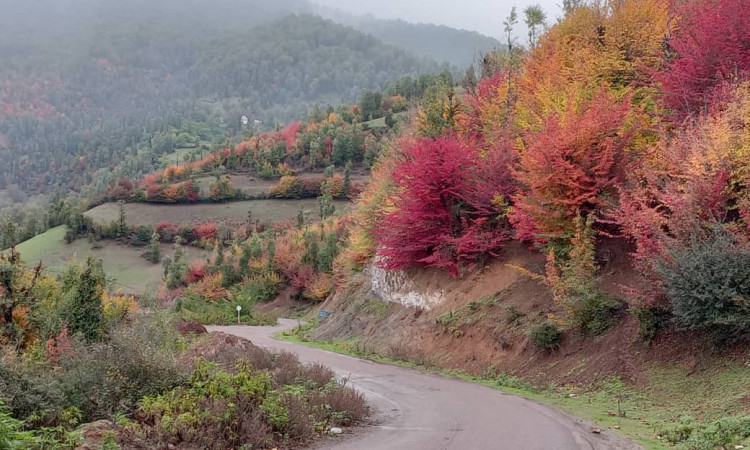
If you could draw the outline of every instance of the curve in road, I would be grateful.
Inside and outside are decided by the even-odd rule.
[[[296,353],[301,361],[307,363],[319,362],[332,368],[339,376],[348,378],[350,385],[362,392],[374,410],[375,425],[344,439],[327,441],[323,444],[326,449],[399,450],[462,450],[485,449],[561,450],[636,449],[641,448],[607,431],[597,435],[591,433],[591,423],[530,400],[509,394],[484,386],[442,376],[347,356],[298,344],[276,340],[272,337],[281,331],[295,328],[297,321],[281,319],[276,327],[208,327],[209,331],[218,331],[245,338],[262,347]]]

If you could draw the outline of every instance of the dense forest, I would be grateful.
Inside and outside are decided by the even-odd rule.
[[[241,115],[266,128],[304,116],[312,104],[354,102],[360,89],[383,88],[388,81],[403,75],[437,71],[438,64],[417,58],[345,26],[308,15],[284,16],[284,12],[301,8],[302,3],[288,2],[272,7],[262,2],[161,2],[154,4],[134,0],[106,6],[83,0],[3,5],[5,13],[0,20],[0,49],[2,84],[0,88],[0,153],[5,162],[0,173],[0,189],[15,185],[24,193],[77,190],[91,181],[91,173],[131,159],[151,160],[172,148],[157,145],[154,137],[171,127],[181,129],[188,120],[224,129],[203,144],[221,143],[239,131]]]
[[[388,44],[403,48],[416,55],[425,56],[440,62],[446,62],[458,68],[463,69],[475,63],[487,53],[502,46],[498,40],[473,31],[460,30],[441,25],[418,23],[411,23],[401,20],[378,19],[371,16],[358,16],[347,14],[337,10],[320,8],[318,13],[337,22],[352,26],[359,31],[369,34]]]

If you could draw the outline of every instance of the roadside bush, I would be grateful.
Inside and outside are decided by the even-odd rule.
[[[64,351],[36,359],[27,354],[22,358],[5,358],[0,361],[0,398],[6,402],[14,417],[25,420],[33,426],[72,428],[89,421],[132,410],[141,397],[160,393],[181,383],[185,378],[178,368],[174,354],[184,346],[171,319],[158,313],[121,324],[109,331],[105,342],[91,343],[74,339]]]
[[[236,306],[242,306],[240,319],[243,325],[271,325],[276,323],[274,319],[253,312],[254,301],[247,296],[235,295],[230,296],[231,300],[221,299],[213,301],[195,293],[187,293],[178,299],[175,309],[179,317],[188,322],[197,322],[207,325],[232,325],[237,324],[237,315]]]
[[[347,425],[361,421],[369,412],[362,396],[334,379],[333,371],[304,368],[294,355],[284,353],[275,355],[252,346],[248,351],[251,359],[238,362],[232,372],[223,371],[216,363],[204,361],[198,363],[188,383],[162,395],[144,398],[135,416],[144,437],[149,443],[158,446],[196,446],[200,448],[264,448],[280,443],[304,444],[334,425]],[[303,372],[312,370],[321,375],[321,379],[306,379]],[[302,375],[291,382],[288,376],[290,372]],[[285,374],[283,382],[278,374]]]
[[[742,416],[740,417],[726,417],[707,424],[694,422],[690,420],[685,420],[679,425],[662,433],[667,442],[677,446],[681,450],[711,450],[719,448],[741,448],[731,446],[750,437],[750,416]]]
[[[536,346],[550,352],[559,348],[561,341],[561,333],[557,326],[553,322],[547,321],[532,328],[529,333],[529,337]]]
[[[693,242],[685,247],[671,252],[668,259],[664,259],[657,265],[657,269],[664,283],[664,288],[671,305],[672,313],[680,327],[687,330],[706,332],[718,341],[723,342],[746,338],[750,332],[750,249],[734,240],[729,233],[718,229],[713,231],[704,239],[695,238]]]
[[[554,248],[550,250],[547,261],[545,282],[553,291],[555,302],[566,310],[570,315],[574,324],[584,335],[593,336],[600,335],[614,324],[619,304],[607,294],[599,290],[597,277],[596,273],[598,269],[595,259],[595,231],[593,230],[594,216],[590,214],[587,219],[577,216],[575,224],[575,235],[571,238],[568,252],[564,260],[560,261],[556,259]]]
[[[109,332],[107,341],[91,346],[78,345],[73,354],[61,359],[61,371],[57,372],[54,378],[69,403],[80,411],[84,422],[121,412],[132,410],[142,396],[158,394],[179,384],[185,379],[179,369],[174,355],[183,345],[172,320],[160,314],[140,317],[132,323],[122,324]]]
[[[654,306],[646,306],[644,307],[632,307],[630,311],[638,321],[639,326],[637,338],[646,343],[651,341],[668,322],[670,314],[667,310]]]
[[[278,293],[281,282],[281,278],[276,273],[270,272],[266,272],[262,274],[253,276],[245,281],[245,290],[249,296],[257,301],[266,302],[273,300]]]
[[[608,295],[596,289],[584,290],[573,293],[576,299],[572,303],[571,307],[572,317],[575,325],[584,335],[591,336],[597,336],[602,334],[614,324],[617,316],[618,306],[618,302]]]

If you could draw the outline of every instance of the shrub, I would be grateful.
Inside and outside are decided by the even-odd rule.
[[[395,169],[394,178],[399,194],[393,199],[395,210],[381,218],[375,230],[375,236],[380,247],[378,251],[379,264],[386,269],[403,269],[419,265],[444,268],[456,275],[462,266],[476,262],[489,255],[497,255],[509,237],[503,214],[496,206],[513,190],[510,180],[509,161],[504,148],[481,155],[480,150],[469,146],[453,137],[422,139],[404,148],[404,158]]]
[[[213,223],[207,223],[195,226],[193,231],[194,235],[198,240],[207,239],[207,240],[214,239],[218,236],[218,228],[217,224]]]
[[[158,233],[160,242],[171,242],[178,233],[178,226],[169,222],[161,222],[156,225],[155,230]]]
[[[281,281],[280,277],[276,273],[270,272],[265,272],[261,274],[253,276],[246,281],[245,291],[255,300],[262,302],[267,302],[272,300],[276,297]]]
[[[667,323],[670,315],[669,311],[655,306],[640,306],[638,307],[632,307],[630,311],[637,320],[639,325],[637,338],[647,343],[651,341]]]
[[[614,323],[615,315],[619,304],[607,294],[599,291],[596,273],[598,269],[595,259],[595,233],[593,229],[594,217],[590,214],[587,220],[579,216],[574,221],[575,233],[570,242],[566,258],[559,262],[555,255],[555,248],[551,249],[548,255],[545,283],[552,289],[555,302],[566,310],[570,315],[574,324],[583,334],[593,336],[603,333]]]
[[[726,417],[710,423],[697,423],[690,420],[685,420],[677,426],[667,430],[662,433],[667,442],[674,445],[680,450],[711,450],[719,448],[742,448],[738,445],[732,446],[750,437],[750,416],[740,416],[738,417]]]
[[[135,408],[137,400],[146,395],[154,395],[180,384],[184,379],[177,365],[174,355],[183,343],[171,320],[161,314],[156,313],[146,316],[138,316],[135,320],[120,324],[110,330],[105,341],[92,343],[67,339],[66,348],[61,348],[62,340],[58,339],[55,350],[56,361],[49,360],[52,366],[38,362],[8,359],[0,360],[0,398],[5,399],[15,417],[26,420],[32,426],[71,427],[120,412],[127,412]]]
[[[551,115],[544,120],[540,130],[528,133],[524,137],[527,147],[521,154],[516,177],[523,187],[514,198],[515,204],[510,216],[519,238],[539,242],[563,239],[572,236],[576,214],[598,214],[606,205],[606,196],[614,193],[620,163],[623,159],[623,153],[632,139],[632,133],[623,130],[629,112],[630,96],[618,102],[603,90],[590,102],[580,106],[578,111],[571,107],[566,116]]]
[[[304,444],[333,425],[348,425],[361,421],[369,412],[362,396],[335,380],[333,372],[319,365],[303,367],[294,355],[284,353],[275,355],[251,345],[240,349],[245,356],[238,361],[235,353],[221,356],[225,365],[235,361],[235,369],[231,372],[220,369],[217,363],[203,361],[198,363],[188,383],[163,395],[144,398],[135,416],[148,442],[156,446],[167,444],[204,448],[267,448],[279,443],[281,435],[287,443]]]
[[[597,336],[603,333],[613,325],[615,321],[618,308],[618,303],[607,294],[595,288],[588,290],[582,290],[572,293],[575,297],[572,303],[572,315],[574,323],[583,334],[589,336]]]
[[[750,250],[746,245],[736,242],[730,234],[720,229],[712,230],[703,240],[697,237],[687,246],[672,251],[668,258],[663,259],[656,267],[664,283],[664,287],[671,306],[672,313],[681,327],[687,330],[707,332],[719,341],[733,340],[747,336],[750,330]]]
[[[750,4],[744,0],[706,0],[693,2],[676,2],[674,15],[679,18],[677,30],[668,42],[669,50],[672,56],[665,61],[664,70],[656,74],[655,78],[661,87],[666,105],[680,119],[692,113],[698,113],[706,109],[723,94],[722,89],[730,82],[747,77],[750,72]]]
[[[282,176],[278,183],[270,187],[269,191],[269,195],[274,198],[301,198],[302,179],[294,176]]]
[[[529,336],[534,345],[540,348],[551,352],[559,348],[561,341],[561,333],[557,326],[552,321],[546,321],[532,328],[529,333]]]
[[[83,421],[89,421],[105,415],[132,410],[140,398],[147,395],[156,395],[181,383],[184,377],[178,367],[174,354],[181,342],[173,322],[162,315],[157,314],[152,317],[144,316],[132,323],[122,324],[110,332],[107,341],[87,348],[79,347],[71,357],[62,359],[62,370],[57,377],[57,382],[70,403],[81,411]]]

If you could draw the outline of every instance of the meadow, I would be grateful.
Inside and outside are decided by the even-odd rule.
[[[282,200],[274,199],[265,199],[220,203],[180,204],[160,204],[130,203],[126,204],[126,220],[129,225],[149,225],[153,226],[164,221],[177,224],[199,224],[209,221],[236,225],[246,222],[248,211],[252,211],[252,217],[262,222],[273,223],[289,220],[295,220],[300,210],[308,211],[311,218],[317,218],[319,208],[317,199]],[[105,203],[86,212],[85,215],[99,224],[106,224],[118,219],[119,209],[117,203]],[[335,201],[336,210],[340,212],[348,209],[351,204],[346,201]]]
[[[64,242],[65,226],[59,226],[20,244],[16,247],[25,263],[31,267],[41,260],[46,270],[52,273],[61,273],[70,261],[84,262],[90,256],[101,260],[106,274],[111,278],[116,289],[122,289],[125,293],[140,294],[147,292],[155,293],[161,282],[164,268],[159,264],[152,264],[140,256],[144,249],[120,244],[114,241],[103,241],[94,246],[86,239],[79,239],[70,244]],[[184,248],[188,261],[206,257],[208,252],[191,247]],[[161,254],[165,256],[173,254],[173,246],[166,244],[161,244]]]

